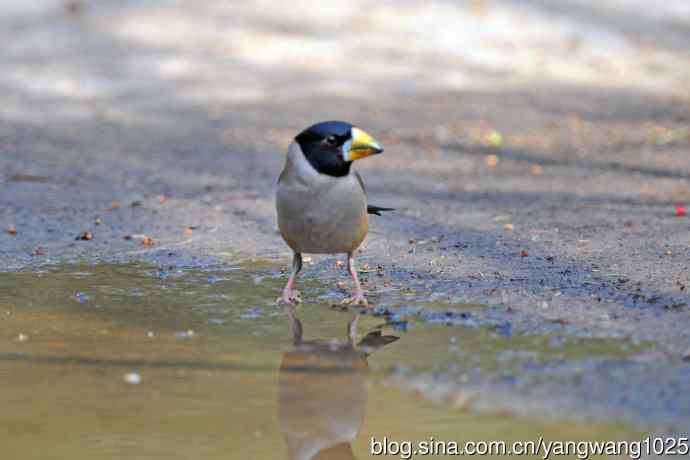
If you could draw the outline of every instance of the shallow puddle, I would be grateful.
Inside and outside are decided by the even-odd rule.
[[[323,459],[368,458],[371,438],[402,441],[445,440],[459,442],[489,440],[604,440],[640,439],[641,433],[622,425],[543,421],[495,413],[479,413],[429,401],[422,396],[385,385],[386,375],[431,372],[464,372],[523,382],[562,377],[551,364],[606,358],[620,358],[636,351],[640,346],[614,340],[574,340],[557,337],[519,336],[501,326],[491,329],[464,326],[454,319],[465,320],[462,305],[446,312],[441,304],[404,305],[387,316],[361,315],[327,306],[336,293],[314,283],[302,286],[304,297],[321,300],[288,313],[274,305],[285,277],[273,265],[251,264],[207,271],[104,264],[59,266],[36,273],[0,273],[0,443],[6,459],[29,459]]]

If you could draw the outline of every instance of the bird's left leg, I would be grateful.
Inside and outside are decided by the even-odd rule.
[[[352,253],[348,253],[348,262],[347,266],[348,268],[348,272],[352,278],[353,282],[353,287],[352,296],[348,298],[344,299],[342,303],[346,304],[368,306],[368,303],[364,295],[364,293],[358,278],[353,255]]]
[[[293,258],[292,271],[287,283],[283,291],[281,298],[278,299],[278,303],[282,303],[287,305],[292,304],[300,303],[301,299],[298,291],[292,289],[298,274],[302,268],[302,255],[299,253],[295,253]]]

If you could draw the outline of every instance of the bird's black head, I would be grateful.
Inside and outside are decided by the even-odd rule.
[[[341,177],[349,174],[351,161],[384,151],[368,134],[346,122],[338,121],[324,121],[311,126],[300,133],[295,139],[299,145],[304,155],[314,169],[320,173],[336,177]]]

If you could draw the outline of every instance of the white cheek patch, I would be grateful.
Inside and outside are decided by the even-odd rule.
[[[352,139],[347,140],[342,146],[342,152],[343,158],[345,161],[349,161],[350,151],[352,143]]]

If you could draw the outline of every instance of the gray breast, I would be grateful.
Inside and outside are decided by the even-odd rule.
[[[334,177],[317,173],[303,156],[297,144],[293,143],[289,150],[285,168],[279,180],[276,196],[276,204],[279,228],[284,239],[295,252],[306,253],[346,253],[354,251],[361,243],[366,235],[368,228],[367,203],[365,194],[354,173],[343,177]]]

